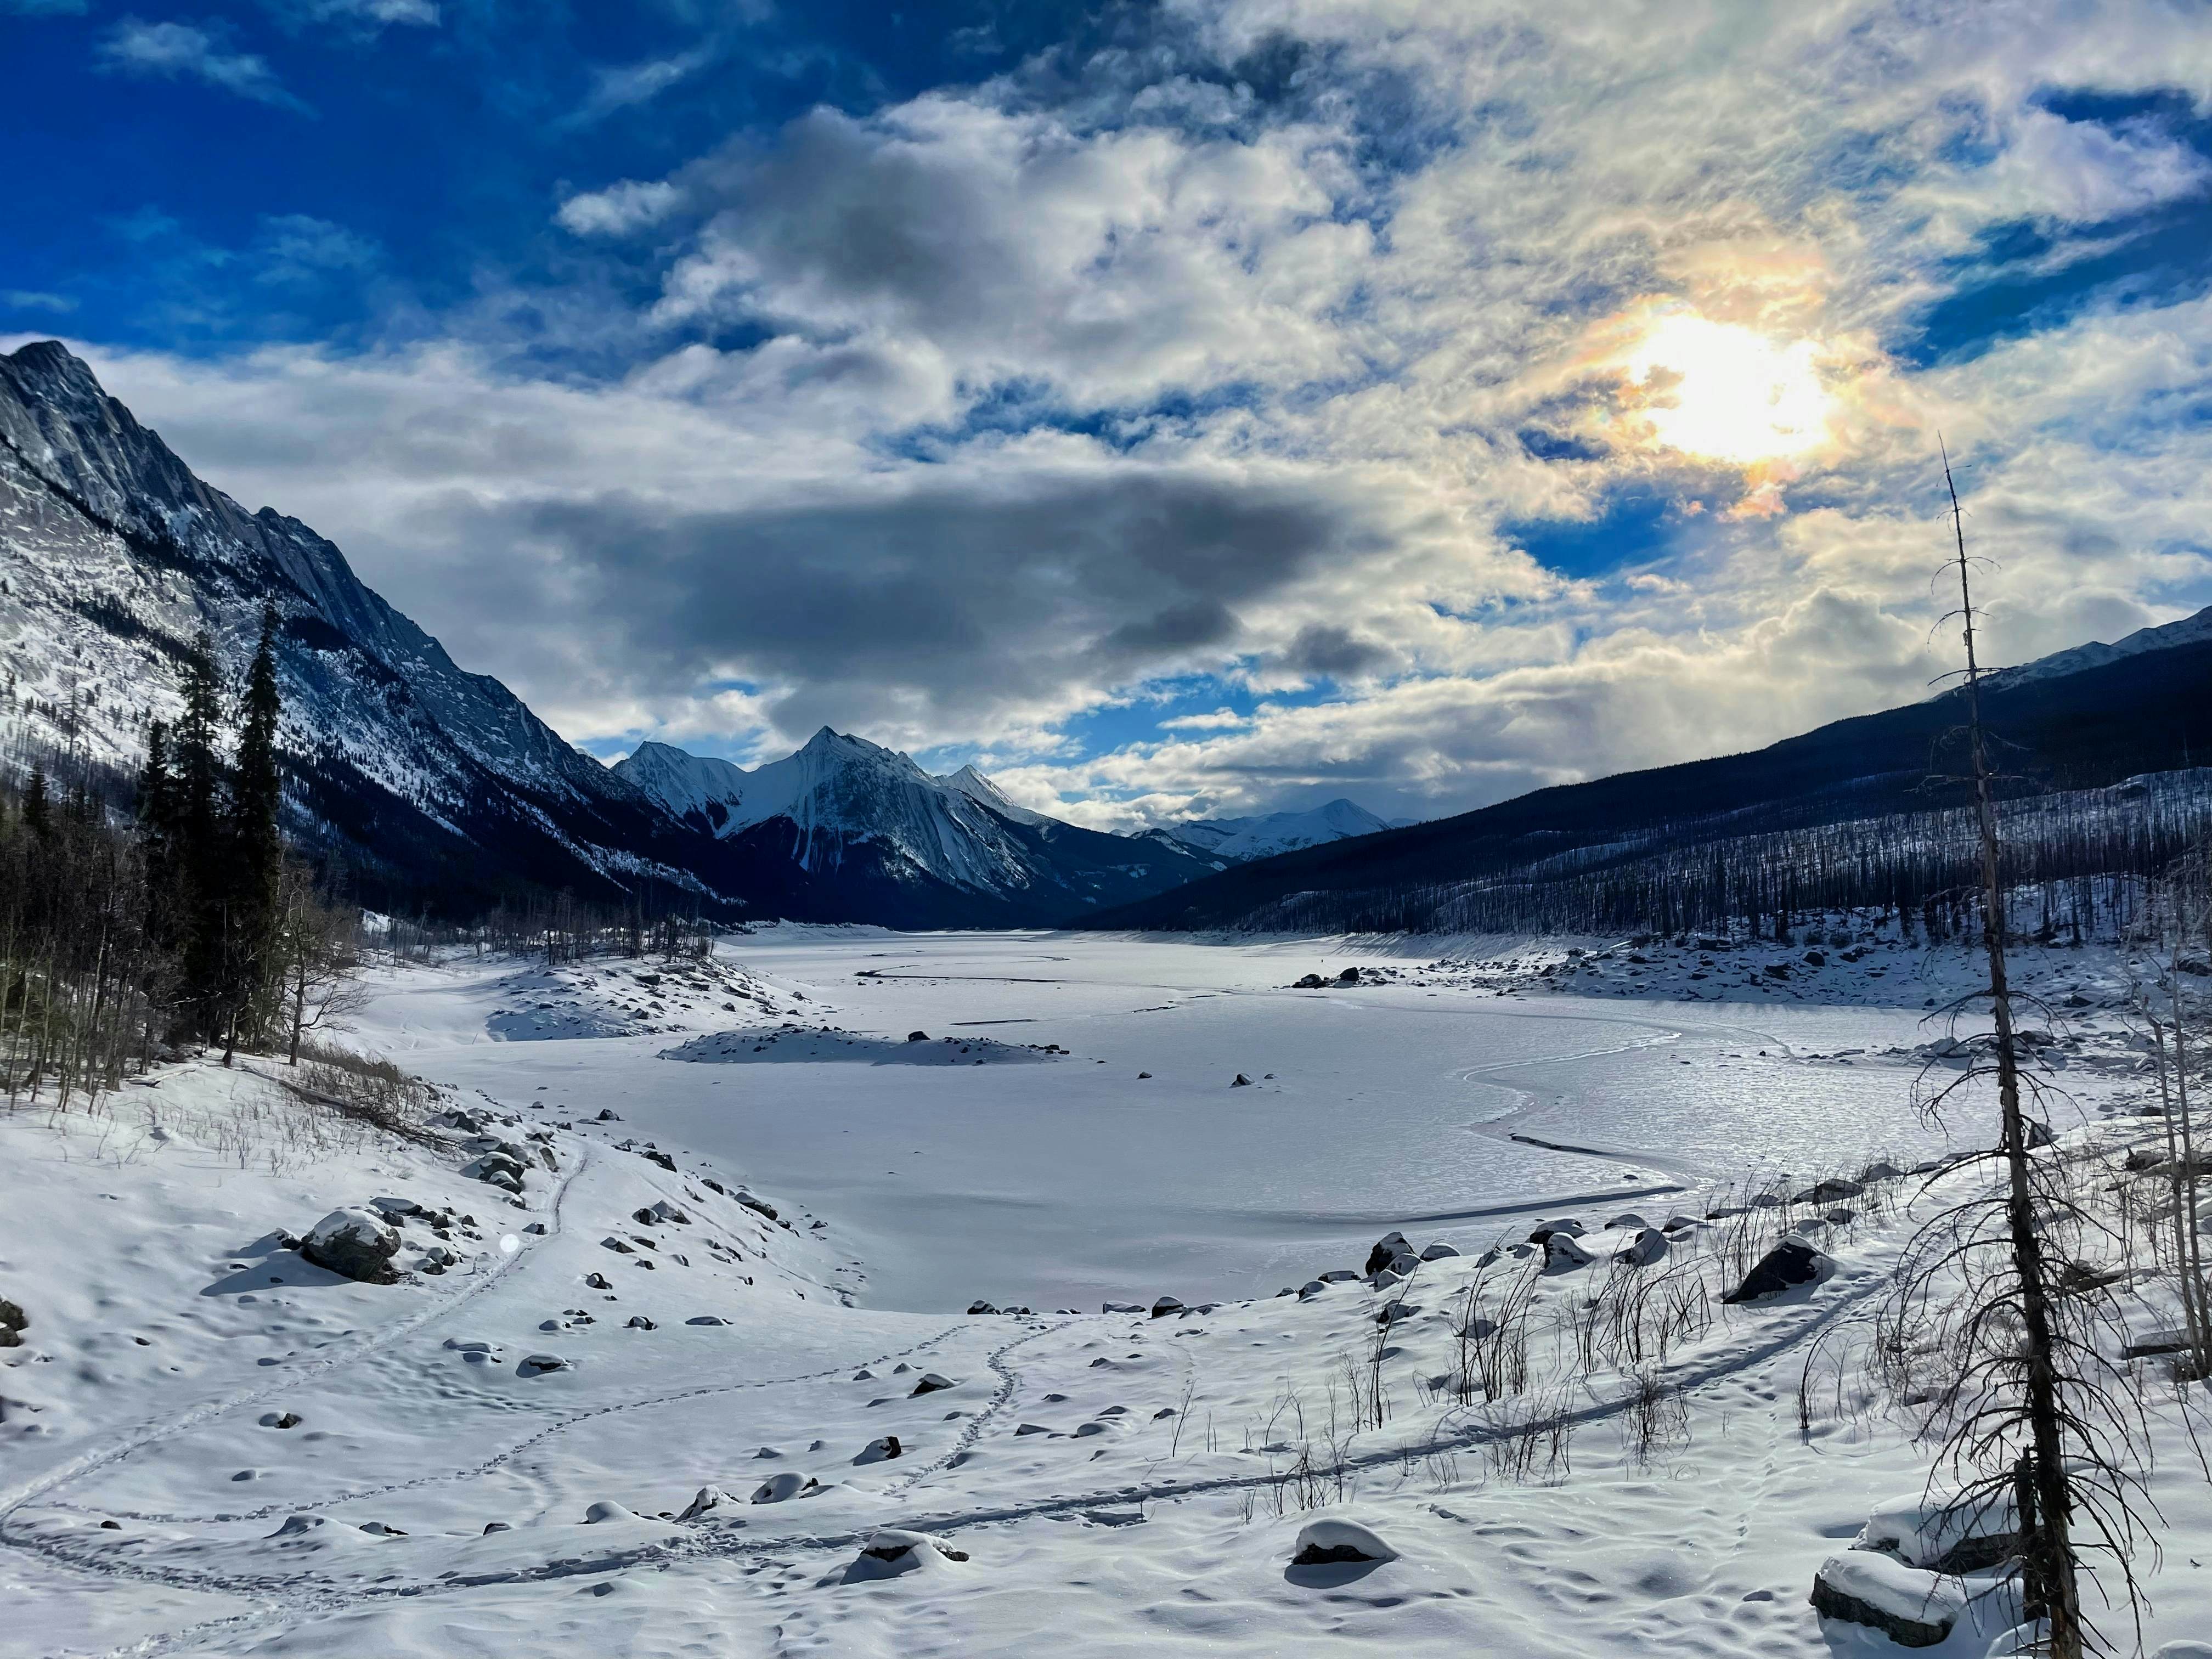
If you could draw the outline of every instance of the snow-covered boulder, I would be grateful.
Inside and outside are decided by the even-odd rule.
[[[1646,1226],[1639,1230],[1627,1245],[1618,1253],[1616,1260],[1638,1267],[1652,1266],[1665,1258],[1669,1249],[1668,1241],[1659,1230]]]
[[[948,1562],[965,1563],[970,1557],[938,1535],[897,1528],[883,1528],[872,1534],[846,1574],[848,1581],[867,1580],[919,1569],[927,1570]]]
[[[2011,1559],[2021,1548],[2014,1504],[2009,1489],[1970,1498],[1917,1491],[1876,1506],[1850,1547],[1887,1553],[1912,1566],[1951,1576],[1982,1571]]]
[[[1418,1256],[1405,1235],[1398,1231],[1387,1234],[1372,1247],[1365,1261],[1364,1273],[1370,1276],[1392,1266],[1401,1259],[1418,1260]]]
[[[1589,1266],[1595,1258],[1591,1251],[1583,1246],[1573,1235],[1554,1230],[1543,1241],[1545,1255],[1545,1273],[1565,1272]]]
[[[1178,1298],[1172,1296],[1163,1295],[1155,1301],[1151,1310],[1151,1316],[1156,1319],[1183,1312],[1186,1305]]]
[[[691,1501],[677,1517],[678,1521],[687,1522],[698,1520],[714,1510],[734,1505],[736,1500],[718,1487],[709,1486],[700,1488]]]
[[[1968,1600],[1968,1588],[1959,1580],[1911,1566],[1879,1552],[1854,1550],[1827,1558],[1817,1572],[1809,1600],[1820,1617],[1877,1629],[1899,1646],[1917,1648],[1935,1646],[1947,1639]]]
[[[761,1484],[751,1494],[750,1502],[755,1504],[781,1503],[818,1489],[818,1483],[815,1479],[795,1471],[782,1471]]]
[[[1459,1256],[1461,1253],[1449,1243],[1439,1241],[1431,1243],[1421,1251],[1419,1259],[1424,1261],[1431,1261]]]
[[[1753,1267],[1738,1286],[1723,1295],[1723,1303],[1735,1304],[1753,1302],[1777,1296],[1794,1287],[1815,1283],[1826,1279],[1833,1269],[1832,1260],[1799,1238],[1784,1239]]]
[[[1295,1567],[1395,1560],[1399,1553],[1370,1528],[1354,1522],[1336,1517],[1322,1517],[1308,1522],[1300,1528],[1291,1563]]]
[[[400,1246],[400,1234],[374,1212],[366,1209],[348,1207],[334,1210],[319,1220],[301,1240],[301,1254],[316,1264],[357,1282],[380,1284],[396,1283],[398,1275],[392,1262]]]
[[[927,1372],[921,1376],[912,1391],[912,1396],[919,1396],[934,1392],[951,1389],[957,1385],[951,1380],[936,1372]]]
[[[548,1352],[536,1352],[525,1356],[519,1367],[525,1375],[540,1375],[570,1369],[570,1362],[563,1357]]]
[[[1565,1233],[1571,1237],[1579,1237],[1587,1231],[1584,1223],[1571,1218],[1543,1221],[1528,1235],[1528,1243],[1542,1247],[1554,1234]]]
[[[21,1346],[22,1332],[29,1327],[29,1316],[19,1304],[4,1297],[0,1297],[0,1348]]]
[[[866,1464],[896,1459],[902,1455],[903,1446],[896,1435],[887,1435],[871,1441],[854,1460],[854,1464]]]

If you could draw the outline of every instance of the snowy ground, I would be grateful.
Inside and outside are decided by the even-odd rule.
[[[1796,1397],[1817,1339],[1863,1328],[1904,1231],[1893,1182],[1836,1227],[1816,1204],[1674,1230],[1656,1268],[1613,1267],[1644,1220],[1705,1216],[1747,1180],[1790,1188],[1883,1153],[1905,1164],[1942,1150],[1908,1101],[1931,1031],[1921,1005],[1963,982],[1963,963],[1881,951],[1857,974],[1733,975],[1743,991],[1716,1008],[1700,965],[1588,941],[1565,993],[1566,945],[1244,945],[783,928],[730,941],[711,970],[460,962],[387,974],[357,1036],[481,1117],[441,1147],[401,1146],[341,1124],[302,1128],[263,1076],[190,1062],[88,1117],[0,1114],[0,1285],[33,1319],[0,1370],[0,1654],[1122,1654],[1134,1646],[1248,1653],[1876,1655],[1887,1641],[1814,1616],[1804,1598],[1819,1563],[1925,1472],[1903,1428],[1838,1379],[1801,1434]],[[1838,1264],[1826,1283],[1686,1328],[1656,1363],[1685,1409],[1642,1446],[1620,1354],[1578,1362],[1574,1313],[1625,1273],[1710,1276],[1802,1219]],[[2109,1002],[2118,970],[2096,951],[2049,951],[2027,966],[2029,981],[2081,1000],[2051,1061],[2107,1135],[2144,1088]],[[2170,1523],[2150,1643],[2211,1632],[2212,1488],[2171,1425],[2155,1487]],[[1529,1386],[1488,1402],[1454,1389],[1455,1309],[1471,1279],[1526,1271],[1535,1302]],[[329,1208],[397,1196],[454,1220],[410,1220],[401,1283],[351,1285],[283,1247]],[[1398,1559],[1330,1567],[1288,1565],[1313,1501],[1382,1534]],[[1595,1263],[1556,1273],[1478,1254],[1545,1216],[1579,1216]],[[1460,1248],[1394,1287],[1345,1277],[1389,1230]],[[531,1154],[519,1199],[464,1176],[477,1130]],[[947,1544],[885,1565],[858,1553],[879,1527],[938,1533]],[[1933,1653],[1980,1656],[1995,1629],[1984,1607]],[[1353,1428],[1360,1372],[1383,1378],[1389,1420]],[[1189,1305],[1164,1317],[1097,1309],[1165,1295]],[[1353,964],[1382,983],[1289,988]],[[1036,1315],[966,1315],[973,1297]],[[749,1502],[775,1475],[799,1495]]]

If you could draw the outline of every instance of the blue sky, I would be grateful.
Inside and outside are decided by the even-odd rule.
[[[0,342],[61,336],[206,477],[331,534],[373,585],[598,754],[650,737],[753,761],[832,723],[948,766],[977,759],[1024,799],[1106,825],[1355,798],[1389,815],[1432,816],[1569,777],[1739,748],[1916,695],[1938,666],[1928,635],[1936,431],[1962,456],[2006,655],[2032,656],[2212,602],[2205,542],[2212,231],[2212,21],[2197,4],[1637,8],[1435,0],[1167,0],[1162,4],[495,4],[484,0],[246,0],[223,6],[0,0],[0,149],[17,160],[0,260]]]

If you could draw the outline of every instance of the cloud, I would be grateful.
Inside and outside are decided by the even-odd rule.
[[[588,125],[623,108],[649,102],[669,88],[686,80],[714,60],[720,51],[716,44],[711,41],[684,52],[625,65],[602,67],[594,72],[592,88],[582,105],[562,122],[568,127]]]
[[[219,484],[312,521],[471,666],[501,674],[571,736],[614,746],[659,734],[759,758],[826,722],[912,749],[986,753],[1021,799],[1109,825],[1350,795],[1387,814],[1433,815],[1558,781],[1725,751],[1920,695],[1945,662],[1927,577],[1942,549],[1931,434],[1953,438],[1991,575],[1991,648],[2014,660],[2170,617],[2210,600],[2212,301],[2078,293],[2048,317],[1923,349],[1932,310],[1993,277],[2008,230],[2026,225],[2051,271],[2205,191],[2205,162],[2150,95],[2212,100],[2212,40],[2169,14],[1855,3],[1744,12],[1437,0],[1233,0],[1164,9],[1144,47],[1041,59],[1000,79],[726,138],[659,178],[617,178],[560,204],[576,285],[513,289],[350,355],[294,347],[213,360],[100,353],[109,385]],[[1681,315],[1758,337],[1826,400],[1820,441],[1780,457],[1703,455],[1655,438],[1656,398],[1729,396],[1728,380],[1624,370],[1656,320]],[[374,268],[375,248],[306,220],[270,222],[263,249],[300,278]],[[696,75],[678,56],[602,79],[610,110]],[[1253,708],[1136,721],[1194,679]],[[1081,716],[1108,709],[1142,738],[1091,753]]]
[[[0,13],[33,16],[82,15],[88,10],[89,0],[0,0]]]
[[[250,100],[308,113],[307,106],[285,89],[260,55],[226,50],[220,33],[176,21],[149,22],[127,16],[110,31],[99,49],[100,67],[111,72],[168,78],[191,77]]]
[[[580,192],[566,199],[555,215],[558,222],[576,235],[623,236],[660,222],[675,210],[683,201],[683,192],[670,182],[623,180],[595,191]]]
[[[263,4],[283,25],[295,31],[311,26],[331,26],[360,36],[373,37],[388,26],[437,27],[441,20],[441,8],[434,0],[263,0]]]
[[[332,273],[369,270],[378,263],[381,252],[376,241],[331,222],[297,214],[264,216],[254,250],[260,266],[255,279],[264,283],[292,284],[321,280]]]
[[[58,315],[75,312],[79,301],[70,296],[37,290],[7,289],[0,291],[0,303],[16,310],[48,312]]]

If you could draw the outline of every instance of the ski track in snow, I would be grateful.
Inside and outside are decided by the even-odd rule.
[[[295,1621],[380,1601],[448,1595],[482,1587],[550,1582],[708,1560],[795,1552],[830,1553],[854,1549],[879,1529],[874,1525],[830,1533],[741,1536],[727,1523],[690,1522],[695,1535],[497,1571],[344,1586],[321,1584],[296,1570],[282,1575],[231,1575],[142,1564],[76,1560],[60,1550],[41,1549],[67,1566],[182,1589],[285,1601],[280,1618]],[[1121,1485],[1019,1503],[912,1514],[887,1522],[941,1534],[1122,1504],[1166,1502],[1275,1486],[1275,1473]],[[1664,1376],[1668,1382],[1688,1391],[1706,1389],[1760,1366],[1845,1322],[1884,1287],[1878,1277],[1791,1321],[1788,1328],[1742,1351]],[[899,1496],[951,1466],[958,1454],[981,1441],[986,1420],[1011,1402],[1021,1374],[1002,1362],[1015,1349],[1067,1328],[1065,1322],[1017,1339],[992,1352],[991,1365],[1002,1379],[989,1413],[971,1426],[954,1449],[884,1492]],[[220,1631],[243,1632],[279,1615],[270,1607],[109,1650],[113,1659],[158,1654]],[[1512,1426],[1477,1425],[1437,1435],[1429,1449],[1449,1454],[1512,1436]],[[1578,1428],[1620,1417],[1632,1407],[1626,1399],[1594,1401],[1563,1414],[1563,1422]],[[1378,1469],[1402,1461],[1395,1447],[1353,1455],[1345,1462],[1348,1472]],[[437,1478],[462,1480],[483,1471],[466,1468]]]

